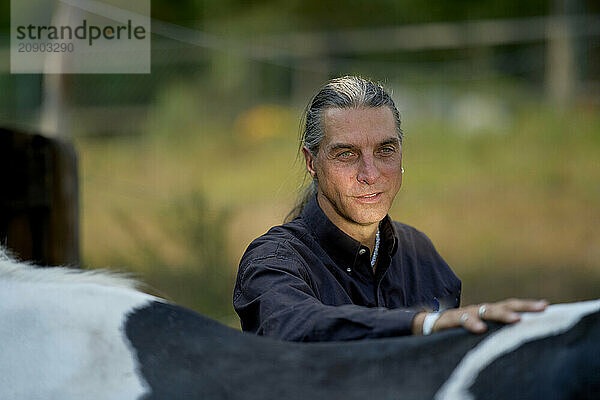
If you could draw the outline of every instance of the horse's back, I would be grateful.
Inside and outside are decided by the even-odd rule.
[[[414,336],[349,342],[313,343],[290,343],[242,333],[192,311],[133,290],[127,282],[110,276],[55,269],[39,269],[0,260],[0,399],[178,399],[325,399],[338,398],[362,400],[366,398],[399,399],[519,398],[524,399],[590,399],[600,398],[600,300],[550,306],[546,312],[525,314],[521,323],[508,326],[493,325],[485,335],[473,335],[459,328],[425,337]]]
[[[137,363],[134,352],[122,329],[130,312],[153,301],[152,297],[132,290],[89,283],[73,285],[63,282],[25,282],[0,280],[0,341],[1,345],[0,370],[0,399],[136,399],[148,390],[137,372]]]

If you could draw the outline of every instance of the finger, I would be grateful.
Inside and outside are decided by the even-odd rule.
[[[486,304],[485,312],[482,319],[504,323],[515,323],[521,320],[520,312],[529,312],[533,311],[538,312],[544,310],[548,304],[546,301],[523,300],[519,299],[510,299],[498,303]]]
[[[537,312],[545,310],[548,304],[547,300],[537,300],[515,299],[510,299],[499,303],[508,307],[511,311],[518,312]]]
[[[486,304],[482,317],[483,320],[499,322],[508,324],[520,321],[520,313],[513,311],[511,307],[504,302],[499,302],[501,303]],[[481,305],[477,311],[479,316],[481,309]]]
[[[483,320],[484,318],[485,320],[485,314],[487,310],[489,305],[487,304],[480,304],[478,308],[478,317]]]
[[[487,320],[510,324],[518,322],[521,320],[520,314],[509,309],[498,307],[496,307],[491,309],[489,313],[486,312],[486,316],[485,319]]]
[[[487,329],[487,325],[476,315],[470,312],[465,312],[459,315],[459,324],[469,331],[473,333],[484,333]]]

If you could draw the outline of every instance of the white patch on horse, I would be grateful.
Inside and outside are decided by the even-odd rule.
[[[81,273],[63,269],[47,268],[39,269],[26,265],[12,262],[4,256],[0,258],[0,372],[0,399],[93,399],[100,395],[102,399],[136,399],[149,392],[149,387],[138,372],[137,359],[123,329],[129,313],[160,299],[128,288],[133,281],[101,273]]]
[[[435,396],[435,400],[474,399],[468,390],[482,370],[496,359],[505,354],[517,348],[526,342],[539,338],[547,337],[559,334],[571,328],[586,315],[600,310],[600,299],[573,304],[559,304],[550,306],[542,313],[523,313],[520,322],[502,329],[491,335],[467,353],[450,377]]]
[[[27,263],[14,261],[7,255],[5,250],[0,247],[0,279],[7,280],[29,282],[49,282],[96,283],[102,285],[134,289],[141,284],[126,274],[111,271],[103,269],[89,270],[84,270],[61,267],[53,267],[49,268],[33,266]]]

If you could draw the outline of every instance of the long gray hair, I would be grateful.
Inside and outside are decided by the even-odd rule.
[[[370,107],[375,108],[386,106],[391,110],[395,119],[396,129],[401,144],[403,136],[399,113],[391,97],[381,84],[356,76],[343,76],[332,80],[326,83],[312,99],[304,113],[303,120],[303,129],[300,136],[299,153],[304,145],[315,158],[325,134],[323,127],[323,116],[325,111],[330,108],[351,108]],[[310,184],[301,190],[295,205],[286,217],[284,221],[290,221],[299,215],[305,205],[313,195],[317,193],[317,182],[314,178]]]

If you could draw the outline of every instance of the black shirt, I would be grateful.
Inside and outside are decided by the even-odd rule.
[[[461,283],[438,253],[429,239],[421,232],[410,226],[392,221],[387,215],[380,224],[381,243],[375,273],[371,267],[369,249],[343,232],[329,220],[313,197],[304,208],[300,216],[288,223],[273,228],[252,242],[241,259],[234,294],[234,308],[240,317],[243,330],[286,340],[305,341],[325,341],[385,337],[410,334],[412,321],[416,313],[460,306]]]

